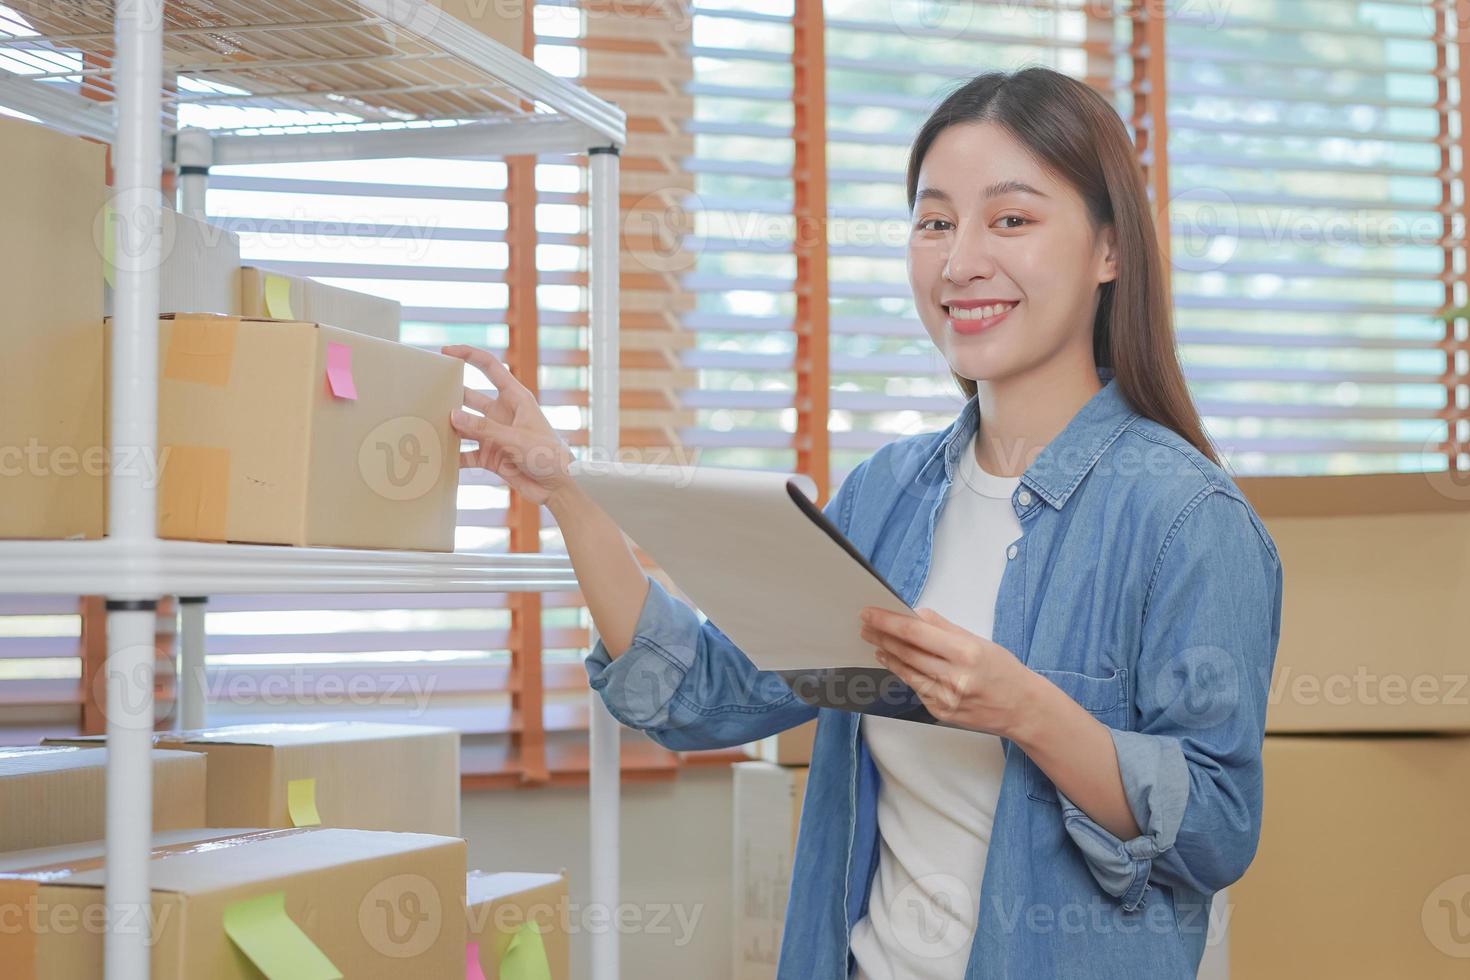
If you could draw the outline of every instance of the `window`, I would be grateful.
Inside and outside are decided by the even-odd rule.
[[[534,6],[534,59],[622,106],[631,138],[623,154],[621,442],[651,460],[806,471],[829,493],[855,464],[894,437],[943,427],[962,405],[944,364],[915,317],[904,270],[903,166],[914,129],[949,88],[982,70],[1048,64],[1106,91],[1131,129],[1168,249],[1180,355],[1208,429],[1237,473],[1329,473],[1470,467],[1470,338],[1465,317],[1440,318],[1445,307],[1465,305],[1464,150],[1457,26],[1445,5],[1396,0],[1240,0],[1227,8],[1034,0],[947,4],[898,0],[879,11],[856,0],[715,0],[627,10],[560,0]],[[215,169],[208,206],[216,219],[240,232],[247,260],[402,300],[405,343],[466,342],[500,351],[536,380],[543,406],[574,444],[586,445],[586,178],[580,159],[544,157],[537,162],[406,160]],[[209,605],[211,685],[225,696],[212,721],[276,718],[287,712],[440,721],[465,731],[466,768],[482,786],[579,779],[585,768],[587,616],[577,592],[517,595],[368,597],[311,595],[215,598]],[[0,599],[0,695],[13,741],[76,722],[86,703],[77,599]],[[553,521],[516,504],[494,478],[475,473],[461,487],[460,548],[563,550]],[[631,774],[668,776],[681,759],[629,732],[624,758]],[[65,55],[3,65],[31,73],[75,68]],[[529,199],[534,182],[534,226],[516,224],[508,198]],[[529,289],[517,263],[533,256],[539,277]],[[232,125],[281,124],[257,109]]]

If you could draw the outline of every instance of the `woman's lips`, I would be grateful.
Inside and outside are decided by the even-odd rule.
[[[986,318],[958,318],[951,315],[946,310],[946,322],[949,328],[957,334],[966,335],[974,335],[987,330],[1001,323],[1019,304],[1019,302],[996,315]]]

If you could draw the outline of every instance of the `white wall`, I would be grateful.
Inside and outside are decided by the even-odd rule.
[[[686,767],[673,781],[623,784],[621,838],[622,853],[620,902],[624,903],[621,966],[622,980],[727,980],[731,972],[732,780],[729,766]],[[614,927],[611,913],[598,917],[589,907],[588,799],[585,787],[468,792],[463,796],[462,831],[468,842],[470,867],[488,871],[568,871],[572,933],[571,975],[578,980],[590,977],[589,930]]]

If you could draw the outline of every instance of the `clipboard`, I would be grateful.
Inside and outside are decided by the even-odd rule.
[[[580,489],[605,510],[630,539],[653,558],[719,631],[725,634],[758,669],[778,674],[803,702],[816,706],[938,724],[911,688],[876,661],[873,648],[859,636],[861,608],[869,605],[912,616],[913,608],[813,502],[811,480],[785,473],[714,467],[649,466],[607,461],[574,461],[570,473]]]

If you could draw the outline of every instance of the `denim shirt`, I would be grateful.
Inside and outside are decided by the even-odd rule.
[[[1015,744],[1002,738],[1005,761],[965,980],[1194,977],[1205,947],[1212,895],[1243,875],[1256,850],[1262,811],[1261,754],[1268,687],[1279,637],[1283,574],[1275,543],[1230,477],[1179,435],[1133,410],[1105,367],[1101,387],[1027,467],[1011,500],[1023,534],[1008,545],[991,638],[1097,718],[1110,732],[1138,836],[1122,841],[1073,804]],[[736,746],[819,718],[800,823],[778,969],[780,980],[847,980],[851,970],[849,932],[865,913],[878,857],[878,773],[859,731],[859,713],[808,706],[774,673],[759,670],[723,632],[651,579],[630,648],[614,661],[600,639],[584,663],[591,683],[615,718],[674,751]],[[941,432],[899,438],[857,465],[824,511],[909,604],[919,596],[929,569],[935,524],[959,457],[981,420],[976,398]],[[833,623],[861,644],[856,623]]]

